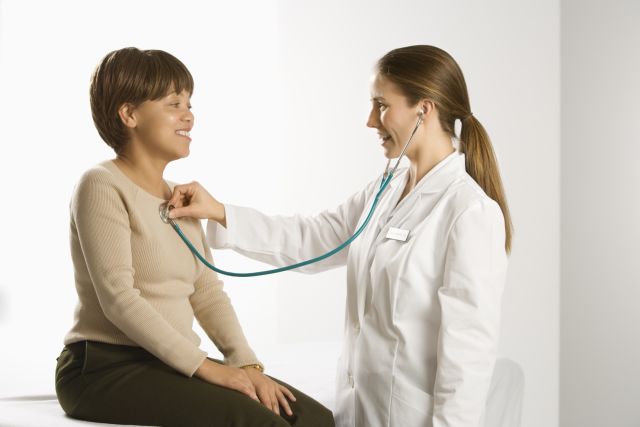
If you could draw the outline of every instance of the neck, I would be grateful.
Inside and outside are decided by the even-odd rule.
[[[131,144],[128,144],[127,149],[117,156],[114,162],[133,182],[148,192],[158,197],[168,199],[170,196],[170,190],[163,178],[164,169],[168,163],[164,160],[152,157],[145,153],[134,149]]]
[[[411,173],[408,183],[412,189],[431,169],[455,151],[450,136],[443,132],[439,132],[428,136],[423,144],[417,144],[416,149],[409,158],[410,162],[410,169]]]

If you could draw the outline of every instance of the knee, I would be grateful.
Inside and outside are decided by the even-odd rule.
[[[333,414],[330,410],[323,406],[318,412],[317,422],[313,424],[320,427],[335,427],[335,422]]]
[[[314,401],[311,407],[306,408],[306,411],[301,411],[300,415],[296,421],[296,422],[291,425],[297,426],[312,427],[334,427],[335,423],[333,413],[328,409],[322,405]]]

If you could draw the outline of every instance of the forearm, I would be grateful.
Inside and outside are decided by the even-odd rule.
[[[254,209],[227,205],[225,218],[226,229],[214,222],[209,222],[207,229],[208,241],[213,248],[228,248],[256,260],[278,267],[289,265],[320,256],[337,247],[350,237],[351,230],[347,222],[334,213],[324,212],[313,217],[293,216],[268,216]],[[343,265],[346,261],[347,249],[320,263],[307,266],[296,271],[309,273],[316,272]]]
[[[232,305],[224,291],[210,287],[197,292],[191,299],[192,306],[199,323],[212,341],[225,357],[226,362],[231,366],[239,367],[251,364],[261,364],[248,343]]]

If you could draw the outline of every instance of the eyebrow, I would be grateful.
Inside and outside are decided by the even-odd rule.
[[[378,101],[383,100],[381,101],[386,101],[383,96],[376,96],[371,98],[372,101]]]

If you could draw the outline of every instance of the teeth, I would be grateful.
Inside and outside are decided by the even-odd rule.
[[[177,133],[177,134],[188,137],[190,136],[190,132],[185,130],[179,130],[175,132]]]

